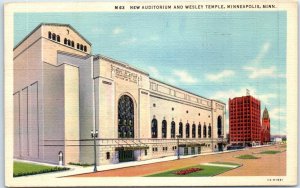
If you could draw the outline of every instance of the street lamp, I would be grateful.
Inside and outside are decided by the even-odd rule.
[[[94,172],[97,172],[96,155],[96,139],[98,136],[98,130],[91,130],[91,137],[93,138],[94,142]]]
[[[176,135],[177,141],[177,159],[179,160],[180,159],[179,148],[179,138],[182,136],[180,135]]]

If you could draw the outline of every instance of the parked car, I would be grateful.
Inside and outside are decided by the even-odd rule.
[[[244,149],[245,147],[246,146],[236,145],[230,145],[232,146],[227,146],[227,150],[231,150]]]

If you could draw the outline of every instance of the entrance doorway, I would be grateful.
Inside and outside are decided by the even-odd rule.
[[[201,146],[198,146],[198,154],[201,154]]]
[[[223,151],[223,144],[222,143],[218,143],[218,151]]]
[[[123,162],[134,161],[134,151],[130,150],[125,150],[127,151],[123,150],[120,150],[119,153],[119,162]]]
[[[188,147],[184,147],[184,155],[188,155]]]
[[[58,160],[59,166],[62,166],[63,164],[63,153],[61,150],[58,154]]]

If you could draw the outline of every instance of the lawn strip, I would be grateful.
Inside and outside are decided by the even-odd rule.
[[[53,172],[67,170],[69,170],[69,168],[63,167],[49,166],[36,164],[30,163],[18,162],[14,162],[13,173],[13,177],[15,177],[31,175],[44,173]]]

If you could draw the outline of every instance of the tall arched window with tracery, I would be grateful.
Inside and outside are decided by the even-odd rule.
[[[207,130],[205,129],[207,129],[205,124],[204,123],[203,132],[203,137],[206,138],[207,136]]]
[[[157,120],[154,118],[151,123],[151,137],[153,138],[157,138],[157,132],[158,134],[157,127]]]
[[[194,123],[192,126],[192,138],[195,138],[196,136],[196,125]]]
[[[183,136],[183,125],[181,121],[179,124],[179,137],[182,138]]]
[[[166,138],[167,136],[167,122],[168,121],[164,120],[162,122],[162,138]]]
[[[198,127],[198,138],[201,138],[201,124],[199,122]]]
[[[175,138],[175,123],[173,120],[171,123],[171,138]]]
[[[118,102],[118,134],[119,138],[134,138],[134,105],[133,101],[131,97],[127,95],[122,95],[124,96],[121,96]]]
[[[189,138],[190,136],[190,124],[188,122],[186,125],[186,138]]]
[[[222,135],[222,117],[220,116],[218,116],[217,124],[217,128],[218,130],[217,131],[218,137],[219,139]]]

